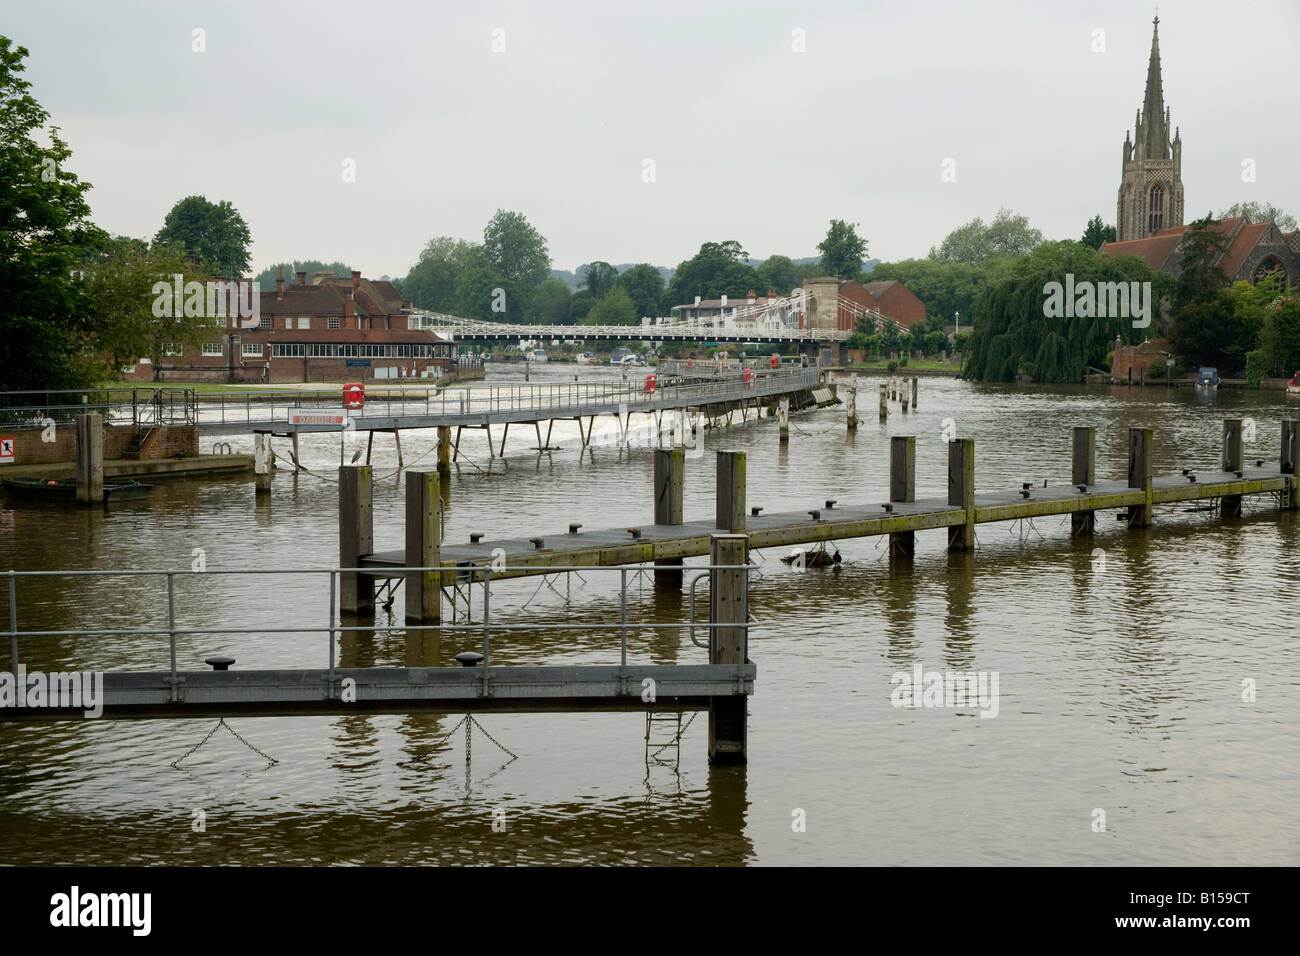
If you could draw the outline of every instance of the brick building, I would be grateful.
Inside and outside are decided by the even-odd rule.
[[[805,324],[810,328],[853,330],[857,315],[864,311],[879,319],[892,319],[902,331],[909,331],[914,326],[924,323],[926,317],[925,304],[900,282],[896,280],[869,283],[865,286],[855,280],[846,280],[835,277],[822,277],[805,280],[804,287],[809,299]]]
[[[260,326],[243,329],[237,316],[228,318],[199,349],[170,349],[155,370],[146,358],[124,372],[126,378],[144,381],[223,381],[279,383],[384,378],[439,377],[462,366],[454,342],[414,326],[410,301],[403,300],[391,282],[365,279],[355,270],[348,279],[331,272],[317,272],[309,284],[305,272],[297,272],[297,283],[286,283],[281,275],[274,290],[262,290],[258,298]]]

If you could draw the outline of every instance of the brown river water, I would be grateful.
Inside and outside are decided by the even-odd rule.
[[[1103,511],[1093,540],[1070,538],[1068,517],[979,526],[975,553],[948,555],[945,531],[918,532],[915,561],[891,564],[881,537],[839,542],[839,569],[795,571],[773,550],[757,553],[749,607],[760,621],[749,650],[759,672],[750,705],[748,766],[710,768],[705,715],[686,726],[676,763],[670,751],[647,763],[643,714],[479,715],[467,754],[461,715],[233,719],[203,742],[215,720],[0,724],[0,860],[8,864],[1247,864],[1300,864],[1300,708],[1296,616],[1300,569],[1300,523],[1267,496],[1246,499],[1243,518],[1158,507],[1154,529],[1132,531]],[[1277,459],[1280,420],[1300,410],[1285,394],[1097,387],[1019,388],[922,378],[918,410],[876,423],[875,379],[864,378],[858,432],[847,436],[842,406],[793,416],[787,448],[771,419],[704,431],[705,455],[686,461],[685,517],[712,516],[715,448],[748,452],[748,503],[776,511],[887,498],[888,436],[917,435],[917,497],[946,495],[945,418],[976,443],[977,488],[1068,480],[1072,426],[1096,426],[1098,477],[1123,477],[1128,427],[1154,427],[1156,475],[1216,463],[1224,417],[1253,417],[1257,429],[1245,457]],[[147,502],[90,511],[0,503],[0,570],[189,569],[199,548],[209,570],[330,567],[337,562],[337,437],[303,440],[304,475],[278,470],[269,500],[256,501],[251,481],[161,482]],[[589,454],[579,457],[576,425],[557,423],[550,453],[537,454],[532,429],[513,428],[505,459],[489,464],[483,434],[466,432],[447,496],[447,541],[470,534],[561,533],[571,520],[592,529],[650,522],[653,441],[635,433],[632,448],[620,451],[609,419]],[[509,581],[492,591],[493,621],[573,626],[493,637],[494,664],[617,664],[618,574]],[[322,576],[182,575],[176,581],[178,620],[186,627],[325,627],[329,591]],[[157,579],[30,579],[18,585],[21,629],[136,628],[166,622],[166,590]],[[165,670],[166,636],[32,637],[21,655],[30,669]],[[202,668],[205,655],[229,652],[241,667],[326,667],[324,634],[192,635],[179,639],[180,668]],[[688,602],[633,575],[629,661],[705,663],[684,630],[637,626],[685,620]],[[401,594],[393,612],[378,611],[380,630],[343,639],[343,666],[443,664],[478,641],[465,634],[415,642],[400,628]],[[997,674],[997,716],[984,720],[978,707],[894,707],[892,676],[921,669]],[[375,436],[375,545],[401,547],[403,498],[391,435]],[[614,379],[618,370],[555,363],[532,370],[532,382]],[[433,467],[435,432],[404,432],[406,465]],[[489,383],[522,381],[522,367],[492,365]]]

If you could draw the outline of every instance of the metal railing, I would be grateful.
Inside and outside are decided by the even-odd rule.
[[[451,390],[411,389],[371,386],[362,407],[351,410],[354,418],[423,416],[449,419],[508,413],[536,413],[538,420],[620,411],[639,412],[719,403],[813,387],[821,383],[821,371],[815,368],[787,367],[756,376],[749,383],[736,376],[713,382],[664,382],[657,373],[653,389],[640,375],[634,382],[606,382],[468,386]],[[244,393],[219,393],[199,402],[199,425],[278,424],[286,422],[291,411],[343,409],[342,389],[325,390],[255,391]]]
[[[328,670],[332,678],[336,668],[338,640],[342,634],[405,631],[467,632],[481,636],[483,667],[490,666],[493,634],[581,629],[585,632],[619,630],[620,666],[627,666],[629,629],[688,629],[692,645],[708,648],[694,637],[696,628],[705,628],[711,636],[715,628],[741,628],[741,660],[748,661],[749,627],[761,624],[747,612],[751,565],[698,565],[686,569],[698,573],[690,586],[691,608],[689,619],[682,622],[628,621],[629,577],[653,570],[653,565],[621,567],[579,565],[557,568],[555,573],[586,572],[619,573],[619,622],[594,625],[587,621],[568,623],[494,623],[491,615],[493,574],[513,572],[516,568],[487,566],[455,569],[457,576],[479,583],[483,589],[481,621],[459,624],[343,625],[338,599],[340,574],[357,574],[373,578],[374,568],[283,568],[248,570],[185,570],[181,569],[89,571],[10,571],[6,573],[9,616],[10,661],[16,675],[20,660],[20,640],[78,636],[94,637],[167,635],[170,679],[174,693],[179,683],[177,639],[182,636],[253,634],[257,635],[322,634],[328,635]],[[191,577],[287,575],[326,576],[328,580],[328,609],[324,626],[186,627],[179,624],[175,579]],[[134,628],[64,628],[56,630],[24,630],[19,627],[18,581],[41,578],[89,579],[163,577],[166,586],[167,614],[166,625]],[[742,622],[697,623],[694,610],[695,588],[700,578],[717,571],[741,572]],[[448,573],[449,568],[440,567],[402,568],[396,576],[414,576],[427,572]]]
[[[19,428],[43,428],[49,421],[66,422],[73,420],[77,414],[96,412],[102,415],[106,424],[128,424],[147,427],[176,424],[195,424],[198,420],[196,392],[193,388],[163,387],[128,388],[124,387],[70,390],[13,391],[0,393],[0,427]]]

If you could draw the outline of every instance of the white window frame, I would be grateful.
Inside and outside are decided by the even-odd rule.
[[[338,330],[341,326],[341,321],[339,317],[329,317],[327,323],[328,330]]]
[[[202,345],[202,355],[206,357],[220,357],[224,355],[224,344],[219,341],[216,342],[207,342]]]
[[[300,330],[309,330],[311,327],[311,322],[310,317],[303,316],[298,318],[297,327]]]
[[[178,357],[183,355],[183,346],[177,343],[164,343],[163,348],[163,355],[169,357]]]
[[[264,344],[260,342],[246,342],[242,342],[242,356],[246,358],[254,357],[261,358],[264,354]]]

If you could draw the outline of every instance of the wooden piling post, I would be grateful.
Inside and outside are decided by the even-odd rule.
[[[451,426],[438,426],[438,433],[437,471],[441,474],[449,474],[451,457]]]
[[[1242,470],[1242,461],[1243,419],[1225,419],[1223,425],[1222,452],[1221,464],[1223,472],[1232,473]],[[1221,517],[1239,517],[1242,512],[1242,495],[1224,495],[1221,499]]]
[[[272,485],[272,470],[273,456],[271,448],[272,434],[264,432],[255,434],[255,497],[270,493]]]
[[[892,436],[890,455],[890,502],[907,503],[915,501],[915,436]],[[890,533],[890,556],[911,557],[915,552],[915,531]]]
[[[76,500],[79,505],[98,505],[103,503],[103,419],[99,413],[85,413],[76,416],[75,434],[76,438]]]
[[[666,449],[656,449],[654,453],[654,525],[681,525],[683,521],[683,498],[685,450],[680,447]],[[657,587],[680,589],[682,582],[682,572],[683,558],[659,558],[655,564],[654,580]]]
[[[440,481],[437,471],[408,471],[406,475],[405,562],[407,567],[440,568]],[[407,623],[440,623],[440,572],[435,570],[420,572],[410,572],[406,575],[405,590],[405,610]]]
[[[1096,429],[1092,427],[1078,426],[1073,429],[1072,469],[1072,483],[1076,486],[1091,486],[1095,484],[1095,439]],[[1071,527],[1073,535],[1090,534],[1095,530],[1095,511],[1080,511],[1071,513]]]
[[[1300,507],[1300,452],[1300,429],[1295,419],[1284,419],[1281,424],[1280,472],[1292,476],[1288,491],[1282,498],[1282,509],[1291,510]]]
[[[858,420],[856,412],[857,392],[857,379],[854,375],[850,380],[848,391],[847,412],[847,430],[851,432],[856,430],[858,424]]]
[[[745,452],[717,451],[716,489],[716,527],[721,531],[736,534],[744,534],[746,530],[746,457]]]
[[[951,525],[948,529],[948,551],[967,551],[975,549],[974,473],[975,469],[974,439],[955,439],[948,442],[949,457],[948,464],[948,505],[964,508],[966,521],[961,525]]]
[[[911,403],[913,411],[917,408],[918,392],[918,377],[914,376],[911,381]]]
[[[779,441],[782,444],[787,444],[789,439],[789,421],[790,401],[788,397],[783,397],[779,400],[778,407]]]
[[[373,474],[370,466],[344,465],[339,467],[339,568],[357,568],[361,557],[373,552],[373,508],[372,504]],[[375,590],[374,579],[371,575],[344,572],[339,579],[340,611],[353,614],[373,611]]]
[[[1128,487],[1144,490],[1145,500],[1143,504],[1130,506],[1128,523],[1130,528],[1145,528],[1151,525],[1153,517],[1152,480],[1152,443],[1153,431],[1149,428],[1129,428]]]
[[[887,389],[887,384],[881,383],[879,387],[879,420],[884,421],[888,418]]]
[[[747,574],[744,569],[747,564],[748,537],[743,534],[716,534],[711,537],[710,563],[715,569],[710,572],[710,624],[709,647],[710,665],[740,665],[746,663]],[[716,763],[744,763],[747,758],[747,697],[742,695],[711,698],[709,713],[709,761]],[[728,570],[716,570],[725,565]]]

